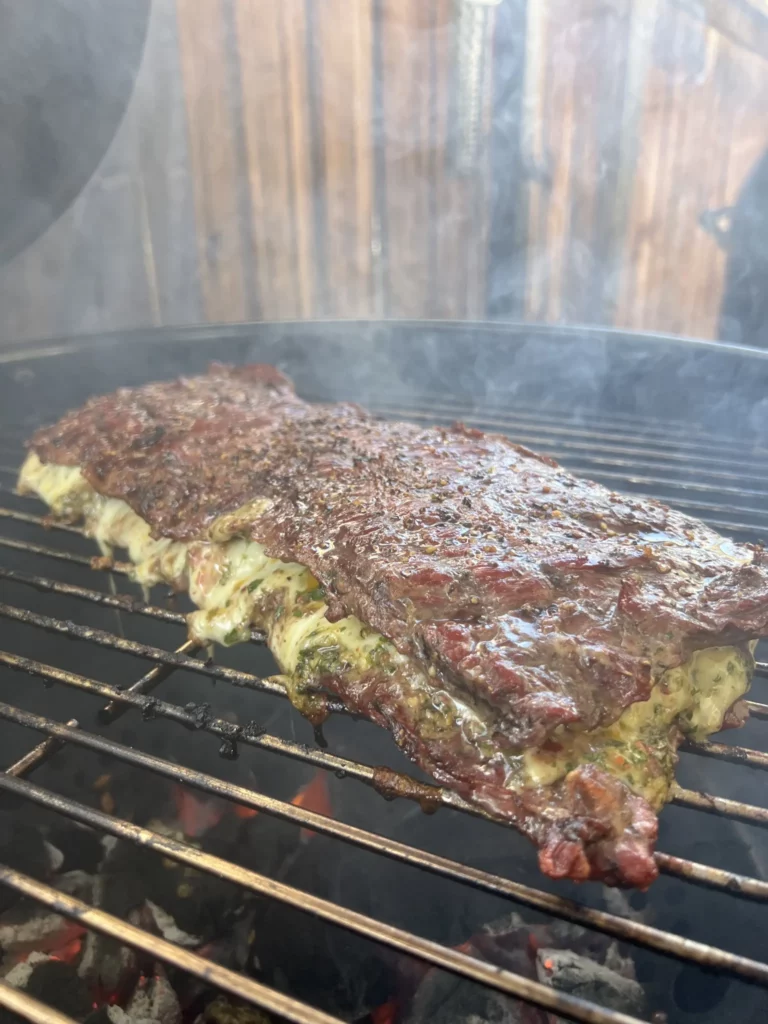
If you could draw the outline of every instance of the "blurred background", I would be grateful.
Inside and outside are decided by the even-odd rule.
[[[768,345],[768,0],[234,0],[0,0],[0,338],[3,342],[157,325],[268,319],[373,317],[488,319],[605,325]]]

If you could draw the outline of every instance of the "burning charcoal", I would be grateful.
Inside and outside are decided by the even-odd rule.
[[[63,854],[63,862],[61,866],[65,871],[78,870],[91,873],[95,873],[104,855],[104,851],[99,834],[91,829],[83,827],[76,823],[68,823],[48,832],[48,840]]]
[[[646,1009],[645,993],[635,978],[633,961],[622,955],[615,941],[566,922],[554,920],[546,924],[529,925],[519,914],[513,913],[487,925],[460,947],[463,952],[526,977],[544,982],[554,988],[636,1016],[643,1016]],[[402,1015],[403,1024],[451,1024],[461,1022],[476,1024],[554,1024],[560,1020],[486,988],[434,969],[425,972],[410,962],[402,962],[402,976],[406,985],[411,984],[413,993]]]
[[[44,909],[31,908],[25,903],[14,909],[25,912],[17,914],[17,920],[12,919],[13,912],[8,912],[0,922],[0,946],[3,952],[3,965],[4,969],[33,952],[55,955],[59,959],[65,961],[75,960],[80,951],[84,929],[79,925],[59,915],[51,913]]]
[[[219,996],[210,1003],[203,1012],[195,1019],[195,1024],[271,1024],[273,1019],[257,1008],[245,1004],[237,1003],[227,997]]]
[[[389,997],[396,977],[394,956],[377,944],[351,935],[346,930],[329,925],[315,917],[271,900],[259,899],[254,916],[250,966],[269,983],[332,1014],[353,1019],[362,1017]],[[387,875],[384,869],[375,886],[370,886],[370,878],[354,870],[361,863],[344,847],[319,835],[304,843],[300,843],[277,871],[278,879],[301,889],[369,913],[375,905],[386,902]],[[384,892],[375,891],[380,883]]]
[[[7,983],[54,1008],[78,1020],[83,1020],[92,1008],[92,999],[85,984],[80,980],[74,966],[41,953],[32,953],[24,963],[17,964],[5,977]],[[18,1024],[19,1018],[14,1014],[0,1008],[0,1024]]]
[[[81,978],[86,982],[90,989],[105,998],[121,999],[125,997],[139,971],[139,965],[137,955],[134,951],[109,938],[94,932],[88,934],[84,943],[82,956],[78,971]]]
[[[128,843],[111,843],[100,872],[101,892],[99,907],[117,916],[125,917],[132,911],[142,909],[148,900],[161,909],[166,928],[173,926],[182,932],[206,942],[227,931],[243,898],[239,890],[231,884],[160,856],[150,849],[140,848]],[[168,831],[167,827],[155,822],[152,827],[157,831]]]
[[[151,917],[156,931],[165,939],[178,945],[190,948],[198,948],[202,943],[201,936],[193,935],[180,929],[172,916],[148,898],[145,902],[145,906]]]
[[[160,1024],[178,1024],[181,1020],[181,1009],[175,992],[162,968],[157,966],[154,975],[147,979],[142,978],[136,988],[124,1011],[124,1019],[115,1021],[114,1024],[149,1024],[153,1022]]]
[[[612,969],[569,950],[540,948],[536,955],[536,972],[538,980],[555,989],[630,1015],[643,1016],[646,1008],[645,996],[642,988],[635,980],[623,976]]]
[[[50,954],[69,962],[75,960],[80,951],[82,937],[85,931],[80,925],[30,901],[22,901],[13,908],[0,915],[0,948],[3,954],[3,968],[7,969],[17,961],[31,952]],[[93,878],[81,872],[69,872],[56,878],[56,887],[62,891],[88,901],[92,898]]]
[[[52,854],[40,828],[25,821],[16,814],[2,810],[0,814],[0,862],[25,873],[41,881],[49,881],[56,871],[56,859]],[[3,886],[0,890],[0,912],[14,905],[19,899],[18,894]]]
[[[408,1011],[401,1019],[403,1024],[550,1024],[546,1016],[533,1008],[523,1009],[518,1002],[495,991],[444,972],[435,970],[428,973],[414,998]]]
[[[138,954],[133,950],[97,932],[89,932],[86,937],[78,972],[93,992],[99,993],[103,1000],[110,998],[114,1001],[124,999],[132,989],[139,972],[140,966]],[[101,906],[103,902],[105,882],[103,876],[99,874],[94,885],[93,901],[96,906]],[[125,915],[131,923],[138,924],[139,913],[135,909]]]

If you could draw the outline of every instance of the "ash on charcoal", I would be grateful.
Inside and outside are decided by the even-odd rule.
[[[19,960],[31,952],[61,955],[68,945],[83,933],[83,929],[68,919],[25,899],[0,915],[0,950],[2,954],[0,973],[6,972]],[[93,877],[83,872],[73,871],[61,875],[54,880],[57,888],[87,902],[91,900],[93,889]]]
[[[172,918],[178,928],[187,934],[200,936],[202,942],[207,942],[226,930],[242,901],[239,891],[233,885],[160,856],[154,851],[123,842],[115,842],[110,845],[99,873],[100,883],[99,906],[109,913],[124,918],[150,901]],[[150,827],[170,834],[170,828],[154,821]]]
[[[90,1013],[83,1024],[181,1024],[182,1012],[178,999],[162,968],[157,967],[154,975],[149,978],[141,977],[133,993],[128,1000],[124,1008],[118,1005],[104,1005]]]
[[[417,992],[406,1014],[399,1019],[404,1024],[549,1024],[545,1015],[532,1008],[523,1016],[524,1011],[520,1004],[494,991],[443,972],[435,972],[435,977],[426,979]]]
[[[153,976],[141,981],[122,1013],[122,1020],[119,1015],[113,1024],[148,1024],[153,1021],[162,1024],[180,1024],[182,1014],[177,996],[164,971],[158,965]]]
[[[550,925],[529,925],[517,914],[512,914],[485,927],[460,948],[463,952],[527,977],[541,981],[558,990],[592,1000],[603,1006],[642,1016],[646,1013],[646,999],[642,988],[635,979],[632,961],[621,954],[615,941],[563,922],[554,922]],[[436,969],[424,970],[411,964],[403,964],[404,981],[413,985],[411,999],[406,999],[402,1019],[404,1024],[554,1024],[557,1019],[488,988]]]
[[[153,919],[156,929],[163,938],[180,946],[191,948],[196,948],[202,944],[202,938],[197,935],[193,935],[180,929],[172,916],[160,907],[147,898],[146,905]]]
[[[25,962],[17,965],[4,978],[7,983],[54,1008],[78,1020],[83,1020],[92,1009],[92,999],[87,987],[78,976],[76,969],[72,965],[39,953],[32,953]],[[0,1024],[18,1024],[19,1020],[18,1016],[0,1008]]]
[[[632,977],[628,977],[614,969],[595,962],[570,950],[545,948],[538,949],[536,956],[536,972],[538,980],[557,990],[598,1004],[602,1006],[636,1016],[643,1014],[645,1007],[645,997],[642,987]]]

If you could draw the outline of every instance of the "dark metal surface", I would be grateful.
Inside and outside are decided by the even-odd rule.
[[[386,414],[437,422],[461,418],[555,455],[573,469],[621,489],[655,494],[744,540],[768,539],[768,454],[763,427],[768,425],[768,361],[763,354],[692,342],[585,332],[460,325],[286,325],[89,340],[0,355],[7,382],[0,425],[0,487],[8,499],[0,513],[7,535],[0,538],[0,607],[1,667],[23,673],[61,685],[51,708],[0,705],[0,719],[44,736],[0,775],[0,788],[127,840],[156,848],[164,854],[288,902],[459,974],[494,986],[571,1019],[613,1024],[631,1019],[601,1007],[565,1001],[543,985],[490,967],[449,948],[327,901],[317,905],[299,892],[108,815],[24,778],[66,749],[83,749],[246,806],[451,881],[620,938],[636,947],[751,981],[737,1003],[740,1024],[763,1019],[768,966],[757,959],[571,899],[315,812],[96,733],[87,724],[110,729],[127,710],[212,735],[230,750],[267,751],[380,790],[482,818],[457,795],[401,774],[213,714],[200,721],[194,710],[149,694],[184,671],[196,679],[229,683],[238,689],[221,691],[222,700],[286,697],[279,675],[203,662],[182,635],[183,613],[104,586],[115,577],[130,590],[125,565],[94,573],[91,546],[76,527],[55,525],[46,539],[39,506],[12,493],[23,439],[31,427],[98,391],[202,367],[211,358],[270,360],[289,370],[306,396],[359,398]],[[757,721],[743,746],[723,743],[690,744],[672,803],[699,821],[721,823],[741,843],[739,828],[763,835],[768,809],[729,794],[712,795],[689,783],[697,765],[737,763],[741,771],[768,766]],[[729,906],[761,910],[768,894],[755,839],[749,838],[748,871],[662,851],[656,857],[667,885],[704,887]],[[57,907],[83,916],[83,923],[132,944],[130,926],[99,911]],[[6,869],[2,881],[50,906],[61,894]],[[199,966],[173,947],[156,955],[195,973]],[[293,1008],[295,1021],[329,1019],[308,1007]],[[238,993],[265,1007],[273,994],[240,989]],[[144,622],[152,638],[133,639],[135,625]],[[16,645],[14,629],[42,640]],[[247,654],[259,655],[261,636],[255,632]],[[765,718],[768,706],[751,701],[756,719]],[[150,666],[137,674],[130,666],[137,658]],[[334,703],[331,710],[344,721],[344,708]],[[213,980],[228,988],[227,973]]]
[[[119,126],[134,85],[142,55],[150,10],[149,0],[114,0],[107,6],[95,0],[23,0],[1,0],[0,5],[0,149],[0,263],[11,258],[46,230],[66,209],[96,170]]]

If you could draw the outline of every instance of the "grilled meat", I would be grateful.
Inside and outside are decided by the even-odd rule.
[[[768,628],[768,571],[761,551],[733,544],[699,523],[656,502],[614,494],[501,437],[462,427],[434,428],[379,421],[354,405],[312,406],[296,396],[290,382],[272,367],[212,367],[206,376],[154,384],[94,400],[34,436],[19,486],[42,496],[57,515],[81,518],[104,546],[126,547],[143,583],[165,580],[188,591],[201,609],[190,618],[196,636],[233,644],[255,624],[265,629],[293,700],[306,710],[313,688],[336,693],[352,709],[390,729],[401,747],[432,776],[499,817],[512,821],[538,844],[541,869],[550,875],[646,887],[655,876],[656,811],[668,797],[679,738],[685,733],[701,737],[741,718],[752,666],[750,643]]]

